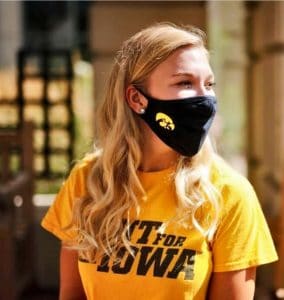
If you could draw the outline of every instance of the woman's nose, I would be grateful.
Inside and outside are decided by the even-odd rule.
[[[214,93],[213,89],[209,88],[204,84],[201,84],[196,86],[196,95],[199,96],[209,96],[214,95]]]
[[[198,96],[204,96],[209,94],[208,91],[205,86],[200,84],[201,85],[197,85],[196,90],[197,97]]]

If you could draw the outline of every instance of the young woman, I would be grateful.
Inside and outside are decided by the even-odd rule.
[[[204,43],[204,34],[196,28],[179,27],[172,24],[157,24],[139,32],[125,42],[117,54],[107,87],[106,95],[97,116],[97,134],[94,152],[76,165],[61,189],[54,203],[43,220],[42,226],[62,240],[60,271],[60,300],[83,299],[139,299],[143,300],[208,299],[253,299],[255,284],[256,266],[276,261],[277,257],[267,225],[253,189],[246,179],[233,170],[213,151],[207,134],[214,117],[217,105],[214,90],[214,76],[210,67]]]

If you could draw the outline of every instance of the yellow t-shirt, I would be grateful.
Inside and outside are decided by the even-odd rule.
[[[168,169],[156,172],[139,172],[138,175],[147,194],[147,201],[141,201],[141,210],[139,218],[131,221],[131,241],[133,245],[134,257],[121,248],[120,254],[123,259],[117,264],[113,264],[111,260],[105,259],[92,263],[79,260],[78,265],[80,274],[86,295],[88,300],[106,300],[111,299],[136,300],[204,300],[211,273],[238,270],[275,261],[277,257],[270,233],[258,201],[253,189],[246,179],[231,169],[220,159],[216,159],[212,167],[212,181],[222,195],[220,221],[213,242],[209,244],[207,240],[194,228],[186,229],[170,223],[164,231],[160,231],[161,226],[174,216],[176,208],[176,198],[174,186],[169,175],[174,170]],[[74,233],[61,229],[70,223],[73,200],[86,195],[86,178],[93,161],[88,159],[77,164],[66,181],[42,222],[43,227],[64,241],[74,238]]]

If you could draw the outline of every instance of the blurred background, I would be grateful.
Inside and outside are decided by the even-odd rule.
[[[207,33],[211,62],[216,78],[216,92],[219,102],[219,112],[212,130],[212,134],[218,152],[236,168],[250,179],[256,190],[274,238],[280,258],[279,262],[258,268],[256,299],[281,299],[284,286],[284,222],[281,214],[284,210],[284,101],[284,2],[277,1],[49,1],[0,1],[0,252],[0,299],[58,299],[58,257],[59,241],[39,227],[39,223],[73,164],[92,148],[92,140],[95,123],[93,111],[102,97],[106,78],[115,54],[122,42],[138,30],[155,22],[168,21],[180,24],[191,24],[199,27]]]

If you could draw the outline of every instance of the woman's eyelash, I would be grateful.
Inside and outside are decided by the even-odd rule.
[[[183,86],[184,85],[191,85],[191,86],[194,84],[190,81],[180,81],[182,82],[178,82],[177,85]],[[210,82],[205,85],[211,87],[212,87],[216,86],[216,82]]]
[[[179,85],[192,85],[192,82],[190,81],[182,81],[177,83]]]

